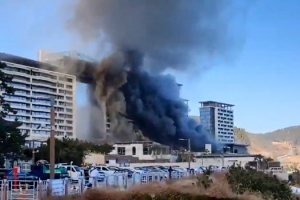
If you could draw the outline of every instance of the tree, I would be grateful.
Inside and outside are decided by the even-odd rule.
[[[63,140],[56,139],[55,144],[55,153],[56,163],[70,163],[71,161],[76,165],[80,165],[83,163],[86,156],[91,153],[97,153],[108,154],[113,148],[112,146],[107,144],[99,145],[94,144],[90,142],[85,141],[81,141],[77,139],[67,138],[69,137],[65,137],[61,139]],[[50,142],[49,138],[47,141],[47,145],[43,145],[36,149],[39,151],[35,154],[35,160],[48,160],[49,162],[50,155],[49,148]],[[26,151],[27,156],[32,156],[32,151],[31,153],[27,151],[27,153]]]
[[[25,140],[28,136],[28,133],[22,134],[20,130],[18,129],[22,124],[16,117],[14,121],[6,121],[6,117],[11,114],[16,114],[17,112],[10,106],[9,102],[6,101],[5,97],[14,95],[15,91],[13,87],[8,84],[13,81],[13,77],[8,75],[3,71],[7,66],[4,62],[0,62],[0,88],[1,92],[0,99],[0,105],[1,109],[0,114],[0,150],[1,154],[0,157],[0,166],[3,166],[5,158],[10,160],[12,162],[18,160],[20,155],[22,154],[22,149],[25,144]]]

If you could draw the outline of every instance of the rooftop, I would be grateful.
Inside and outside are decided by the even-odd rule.
[[[77,78],[80,82],[87,83],[91,83],[93,80],[94,67],[94,63],[83,60],[83,56],[79,55],[76,56],[79,58],[79,57],[82,59],[76,59],[72,58],[61,53],[62,57],[61,58],[62,64],[63,62],[65,66],[71,66],[75,69],[70,71],[70,75],[78,76],[77,77]],[[0,61],[3,61],[21,65],[37,68],[45,69],[56,72],[60,72],[60,68],[54,65],[22,57],[14,55],[3,53],[0,52]]]
[[[229,104],[220,102],[212,101],[202,101],[198,103],[202,104],[200,105],[204,107],[206,106],[219,107],[231,107],[235,106],[233,104]]]

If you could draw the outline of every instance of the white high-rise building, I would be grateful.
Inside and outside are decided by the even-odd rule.
[[[233,110],[234,105],[223,103],[212,101],[206,101],[202,102],[198,102],[201,104],[200,111],[200,121],[202,125],[210,134],[214,135],[215,139],[220,143],[232,144],[235,143],[234,127],[234,123]]]
[[[71,75],[50,71],[15,63],[4,56],[0,61],[6,63],[7,66],[4,72],[14,77],[11,84],[15,89],[15,94],[12,96],[5,96],[5,99],[10,103],[11,107],[18,111],[16,115],[11,115],[7,116],[7,120],[13,120],[16,118],[24,124],[20,128],[23,133],[28,132],[30,136],[29,136],[28,140],[46,140],[50,135],[50,100],[48,99],[51,95],[55,97],[55,132],[57,137],[61,137],[66,136],[71,137],[75,137],[75,105],[76,77]],[[15,58],[19,60],[23,58]]]

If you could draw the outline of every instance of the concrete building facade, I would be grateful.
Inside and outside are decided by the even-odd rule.
[[[113,145],[113,151],[109,153],[110,155],[129,156],[136,157],[140,160],[149,160],[166,159],[170,159],[171,155],[170,152],[170,148],[167,146],[156,144],[153,142],[133,142],[129,143],[117,143]]]
[[[82,123],[88,123],[88,128],[83,130],[82,125],[78,124],[77,131],[78,131],[77,138],[92,141],[98,143],[102,143],[107,140],[110,132],[111,124],[106,112],[106,107],[105,102],[99,102],[96,98],[94,93],[95,89],[95,85],[91,84],[87,84],[87,93],[89,105],[83,108],[86,110],[82,113],[79,114],[84,114],[79,116],[78,120],[84,119]],[[74,63],[66,63],[65,60],[67,58],[75,60],[73,61],[92,62],[93,64],[94,60],[87,56],[82,54],[75,51],[71,51],[61,52],[55,53],[43,50],[39,50],[38,55],[38,60],[58,67],[59,69],[63,69],[66,71],[72,71],[74,67]],[[82,65],[83,69],[84,67],[83,63]]]
[[[200,121],[203,126],[208,132],[210,134],[214,136],[216,140],[220,143],[233,144],[235,143],[234,128],[234,116],[233,109],[234,105],[223,103],[212,101],[205,101],[203,102],[198,102],[201,104],[200,111]]]
[[[7,120],[13,120],[16,118],[24,124],[20,127],[21,133],[29,133],[29,137],[28,140],[33,140],[40,141],[47,140],[50,134],[50,102],[49,97],[54,96],[55,98],[55,129],[57,137],[65,137],[63,136],[75,137],[75,121],[76,117],[75,112],[75,106],[76,77],[71,75],[35,68],[28,66],[13,63],[0,60],[8,66],[3,71],[7,74],[13,76],[13,81],[9,84],[15,88],[15,94],[11,96],[5,94],[5,98],[18,113],[14,115],[12,114],[7,116]]]

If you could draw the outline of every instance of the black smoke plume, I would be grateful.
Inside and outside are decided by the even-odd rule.
[[[204,148],[204,144],[210,143],[215,147],[215,142],[212,136],[207,134],[194,120],[188,117],[188,107],[180,97],[180,89],[173,76],[169,75],[153,75],[143,70],[142,66],[143,56],[137,52],[133,51],[127,51],[123,53],[128,60],[127,65],[130,69],[127,73],[127,82],[120,88],[125,97],[127,115],[146,137],[157,142],[167,145],[173,145],[178,144],[179,139],[185,139],[190,138],[192,147],[195,150]]]
[[[74,12],[72,18],[68,21],[67,28],[80,34],[83,42],[97,46],[100,51],[107,43],[114,50],[121,50],[123,58],[113,56],[108,58],[99,65],[95,78],[96,85],[95,94],[99,103],[104,100],[107,107],[107,112],[116,119],[121,120],[118,114],[127,115],[142,130],[143,134],[156,141],[166,144],[174,143],[180,138],[191,138],[195,147],[202,147],[205,142],[213,142],[208,135],[192,120],[187,117],[187,107],[179,96],[179,89],[173,76],[161,75],[167,69],[174,69],[183,71],[195,67],[199,72],[202,67],[215,60],[225,59],[235,51],[240,46],[239,39],[232,35],[231,22],[242,9],[241,1],[223,0],[88,0],[80,0],[74,6]],[[125,126],[117,131],[111,133],[122,135],[131,131]],[[239,32],[236,26],[233,32]]]

